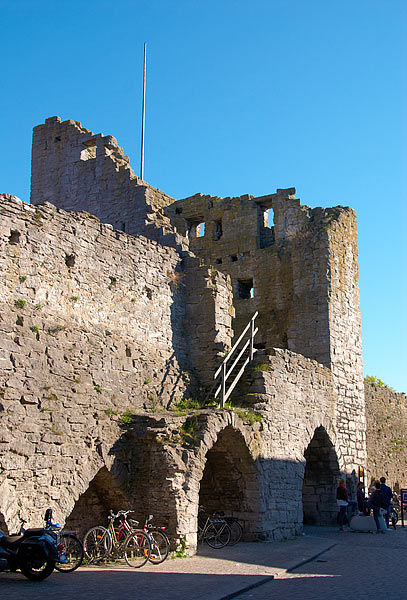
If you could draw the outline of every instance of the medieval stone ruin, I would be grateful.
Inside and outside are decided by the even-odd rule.
[[[198,504],[239,517],[244,522],[246,539],[269,540],[298,535],[304,523],[328,524],[336,521],[335,491],[338,477],[344,474],[354,486],[361,466],[366,466],[366,426],[358,279],[356,215],[352,208],[310,208],[299,203],[293,187],[262,197],[219,198],[200,194],[176,201],[137,177],[114,137],[93,134],[78,122],[53,117],[33,130],[31,205],[7,194],[0,195],[0,263],[4,281],[0,293],[0,523],[10,531],[18,529],[21,517],[40,524],[44,509],[51,505],[57,520],[82,532],[106,519],[109,509],[133,508],[141,521],[150,512],[160,523],[167,523],[173,539],[186,540],[191,552],[196,546]],[[255,314],[254,357],[223,408],[216,406],[210,394],[215,375],[235,341]]]

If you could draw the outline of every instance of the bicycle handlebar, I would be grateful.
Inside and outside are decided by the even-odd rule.
[[[126,517],[128,514],[133,513],[136,511],[130,510],[125,511],[119,510],[115,515],[112,510],[111,508],[110,511],[109,519],[113,519],[118,518],[118,517],[123,515]]]

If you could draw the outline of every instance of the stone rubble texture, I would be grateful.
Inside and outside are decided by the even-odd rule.
[[[293,188],[262,197],[221,198],[199,195],[176,201],[137,178],[114,137],[94,134],[77,123],[53,117],[34,129],[33,141],[31,206],[8,194],[0,195],[0,264],[4,276],[0,296],[0,517],[8,530],[18,529],[20,515],[31,523],[40,523],[43,511],[51,505],[58,520],[81,532],[106,520],[109,509],[134,508],[138,520],[153,512],[157,522],[166,522],[175,541],[185,539],[191,553],[195,550],[199,502],[208,510],[220,509],[243,519],[246,539],[280,539],[300,533],[303,522],[327,524],[336,521],[335,487],[341,474],[354,486],[360,465],[367,466],[365,401],[362,368],[358,277],[356,215],[351,208],[312,209],[299,203]],[[202,399],[219,364],[255,311],[259,311],[256,358],[233,393],[234,409],[177,410],[176,403],[185,398]],[[271,210],[275,222],[266,222]]]

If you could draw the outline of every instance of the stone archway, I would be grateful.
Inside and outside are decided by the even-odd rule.
[[[113,511],[124,510],[131,508],[128,497],[117,480],[105,466],[102,467],[91,481],[87,490],[78,499],[72,511],[66,520],[65,527],[77,531],[82,537],[87,530],[96,525],[107,524],[107,517],[111,508]]]
[[[226,515],[238,517],[242,521],[244,526],[246,539],[252,538],[257,525],[259,501],[259,489],[254,461],[241,433],[229,424],[227,427],[220,431],[214,444],[206,453],[205,462],[199,490],[199,504],[205,508],[206,512],[219,511],[224,511]]]
[[[306,462],[304,474],[302,497],[303,507],[303,524],[331,525],[336,523],[337,512],[336,499],[336,489],[340,472],[338,458],[333,444],[323,426],[316,428],[313,437],[304,453]]]

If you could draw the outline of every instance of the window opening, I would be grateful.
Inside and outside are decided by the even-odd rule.
[[[219,258],[215,260],[215,264],[222,264],[222,258]]]
[[[121,230],[124,232],[126,232],[126,223],[123,222],[121,225]]]
[[[238,260],[237,255],[229,255],[229,257],[228,257],[230,262],[236,262]]]
[[[182,209],[181,207],[177,207],[175,210],[176,215],[177,214],[181,214],[182,213]]]
[[[205,233],[205,222],[200,222],[196,227],[196,237],[204,237]]]
[[[253,279],[247,279],[245,280],[237,280],[236,289],[237,295],[239,299],[249,299],[254,297],[254,294]]]
[[[15,230],[10,231],[9,242],[11,244],[18,244],[20,240],[20,232],[19,232]]]
[[[274,225],[274,212],[272,208],[268,208],[270,209],[266,209],[264,213],[264,226],[268,228],[272,228]]]
[[[95,142],[89,142],[83,145],[87,146],[82,150],[80,155],[80,159],[84,161],[94,159],[96,158],[96,146]]]
[[[74,266],[75,264],[75,255],[73,254],[66,254],[65,259],[65,263],[68,268],[70,268]]]
[[[222,228],[222,221],[220,220],[216,221],[214,221],[214,232],[213,237],[214,241],[215,241],[219,240],[222,236],[223,233]]]

